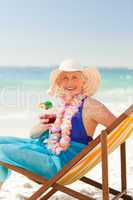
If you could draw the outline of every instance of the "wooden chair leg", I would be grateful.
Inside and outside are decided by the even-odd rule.
[[[42,197],[41,198],[40,200],[45,200],[49,199],[52,195],[58,191],[57,189],[53,188],[49,191],[49,192]]]
[[[125,142],[121,144],[120,147],[120,151],[121,165],[121,191],[123,191],[127,189],[127,185],[126,170],[126,143]],[[123,198],[124,200],[127,198]]]
[[[96,181],[86,177],[83,177],[79,180],[83,181],[83,182],[93,186],[97,188],[102,189],[102,184]],[[120,195],[121,191],[115,190],[117,189],[111,188],[109,186],[109,192],[114,195],[116,195],[114,196]],[[133,200],[133,197],[129,195],[125,194],[124,193],[121,197],[121,198],[125,198],[125,200]]]
[[[108,157],[107,142],[107,135],[106,131],[102,131],[101,138],[101,143],[102,159],[102,182],[103,196],[103,200],[109,200],[109,191],[108,176]]]
[[[85,195],[72,189],[65,186],[61,185],[57,183],[52,186],[57,190],[67,194],[68,195],[72,196],[77,199],[82,200],[97,200],[93,198]],[[42,197],[40,200],[44,200],[45,198]]]

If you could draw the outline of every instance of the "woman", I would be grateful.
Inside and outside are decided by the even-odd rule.
[[[107,127],[113,123],[116,118],[102,103],[95,99],[91,97],[97,90],[99,85],[100,80],[100,76],[99,72],[95,69],[83,68],[77,61],[73,60],[65,60],[59,67],[59,69],[53,71],[51,75],[51,86],[49,90],[49,94],[59,97],[60,105],[55,122],[53,124],[49,124],[48,119],[41,117],[39,124],[32,128],[31,133],[31,139],[21,139],[13,137],[0,137],[0,161],[6,162],[26,169],[42,176],[49,179],[55,175],[62,167],[82,150],[92,140],[94,132],[98,124],[101,124]],[[7,168],[0,166],[0,185],[2,185],[7,177],[9,176],[10,172]]]

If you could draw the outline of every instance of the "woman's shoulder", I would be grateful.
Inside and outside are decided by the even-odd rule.
[[[91,97],[87,97],[85,102],[84,107],[89,115],[90,117],[91,118],[96,121],[96,122],[104,125],[107,126],[113,122],[116,118],[116,117],[103,103],[96,99]]]
[[[95,110],[102,106],[104,106],[104,104],[98,100],[92,97],[87,97],[84,103],[85,108],[89,108],[90,111],[90,109],[94,111]]]
[[[87,97],[84,102],[83,108],[84,112],[85,113],[86,113],[89,118],[90,119],[94,119],[94,115],[96,114],[99,109],[99,108],[102,104],[100,101],[92,97]]]

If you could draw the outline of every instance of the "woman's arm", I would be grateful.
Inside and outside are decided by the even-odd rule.
[[[33,127],[30,132],[30,136],[32,139],[39,138],[42,134],[42,133],[50,128],[51,124],[52,123],[48,123],[49,119],[41,119],[40,117],[40,123]]]
[[[90,104],[91,114],[92,119],[96,121],[99,124],[101,124],[105,126],[106,127],[110,126],[117,118],[106,106],[99,101],[95,99],[91,99],[90,102],[91,102]]]

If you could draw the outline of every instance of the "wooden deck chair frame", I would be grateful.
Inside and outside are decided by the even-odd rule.
[[[133,112],[133,103],[129,108],[116,119],[109,127],[102,131],[100,135],[94,140],[90,142],[90,144],[86,147],[76,156],[70,161],[52,178],[48,180],[40,176],[26,170],[22,168],[17,167],[0,161],[0,165],[4,166],[21,174],[38,183],[42,185],[33,195],[27,199],[30,200],[38,200],[36,199],[44,200],[49,199],[52,195],[58,191],[60,191],[81,200],[94,200],[94,198],[87,196],[65,186],[58,183],[57,182],[65,174],[79,161],[90,151],[99,143],[101,142],[102,160],[102,183],[100,183],[96,181],[83,176],[80,180],[81,181],[88,184],[96,187],[102,189],[103,193],[103,200],[109,200],[109,194],[111,194],[115,195],[113,199],[114,200],[118,200],[116,199],[122,198],[125,200],[133,200],[133,196],[128,195],[127,193],[127,189],[126,168],[126,145],[124,141],[120,146],[121,169],[121,191],[119,191],[109,187],[108,174],[108,161],[107,140],[107,135],[115,128],[128,116]]]

